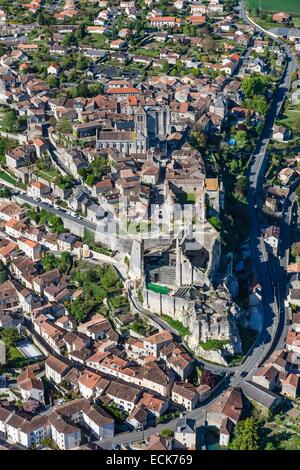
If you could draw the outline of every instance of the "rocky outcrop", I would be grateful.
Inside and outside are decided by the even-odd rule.
[[[223,364],[225,360],[224,357],[242,353],[241,343],[236,323],[236,319],[240,313],[239,307],[234,303],[226,289],[221,286],[216,290],[210,290],[204,293],[202,292],[200,297],[192,299],[190,294],[185,292],[185,297],[179,297],[171,293],[168,295],[153,292],[147,289],[143,291],[144,308],[160,315],[164,314],[180,322],[189,329],[190,334],[184,338],[191,350],[201,357],[211,356],[215,359],[207,359]],[[221,346],[222,352],[214,351],[208,351],[201,348],[200,343],[209,341],[210,340],[224,340],[229,342]]]

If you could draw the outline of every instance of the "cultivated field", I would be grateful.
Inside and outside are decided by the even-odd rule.
[[[246,5],[247,3],[248,8],[259,8],[266,11],[275,12],[283,11],[287,13],[294,14],[300,14],[300,0],[246,0]]]

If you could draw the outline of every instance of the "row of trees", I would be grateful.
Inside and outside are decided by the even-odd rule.
[[[252,110],[257,110],[261,115],[265,115],[268,109],[268,95],[272,87],[272,82],[268,76],[255,75],[250,77],[245,78],[242,82],[242,88],[244,95],[244,103],[246,107]]]

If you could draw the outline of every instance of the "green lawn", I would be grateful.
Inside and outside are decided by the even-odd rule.
[[[274,22],[266,20],[263,20],[259,18],[255,18],[255,21],[258,25],[267,30],[269,30],[273,28],[278,27],[278,24]]]
[[[205,342],[200,342],[200,346],[205,350],[207,351],[210,350],[218,350],[229,343],[231,341],[227,340],[224,340],[212,339]]]
[[[107,39],[107,37],[103,34],[91,34],[92,44],[97,48],[103,48],[108,46],[105,43],[105,42]]]
[[[159,49],[142,48],[138,48],[136,49],[135,49],[134,53],[138,55],[142,55],[148,57],[157,58],[160,56],[160,52]]]
[[[46,170],[48,171],[38,169],[38,170],[35,171],[35,174],[46,180],[51,183],[54,183],[55,179],[56,178],[61,175],[60,174],[58,171],[52,170]]]
[[[196,194],[194,193],[183,193],[176,196],[177,203],[178,203],[181,205],[190,204],[194,204],[196,201]]]
[[[188,327],[184,326],[180,321],[174,320],[174,319],[167,315],[161,315],[162,319],[167,323],[179,333],[181,337],[183,337],[191,334],[191,333]]]
[[[294,14],[300,14],[300,2],[297,0],[246,0],[246,5],[250,8],[254,9],[259,8],[265,11],[272,12],[279,12],[283,11],[287,13]]]
[[[154,291],[152,292],[160,293],[166,295],[170,292],[170,289],[168,287],[157,284],[152,283],[148,283],[147,286],[148,289]]]
[[[282,125],[286,127],[296,134],[299,134],[300,126],[300,110],[295,107],[291,106],[288,107],[288,108],[280,118],[277,122],[278,125]]]
[[[20,358],[24,358],[24,355],[15,347],[10,347],[9,350],[9,358],[13,360],[13,359]]]
[[[0,170],[0,179],[1,179],[11,184],[16,184],[16,179],[15,179],[7,173],[2,170]]]

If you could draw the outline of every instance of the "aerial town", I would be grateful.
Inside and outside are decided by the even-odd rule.
[[[263,0],[37,0],[29,2],[0,0],[0,450],[63,450],[122,451],[300,450],[300,8],[296,0],[276,1],[283,11],[271,10]]]

